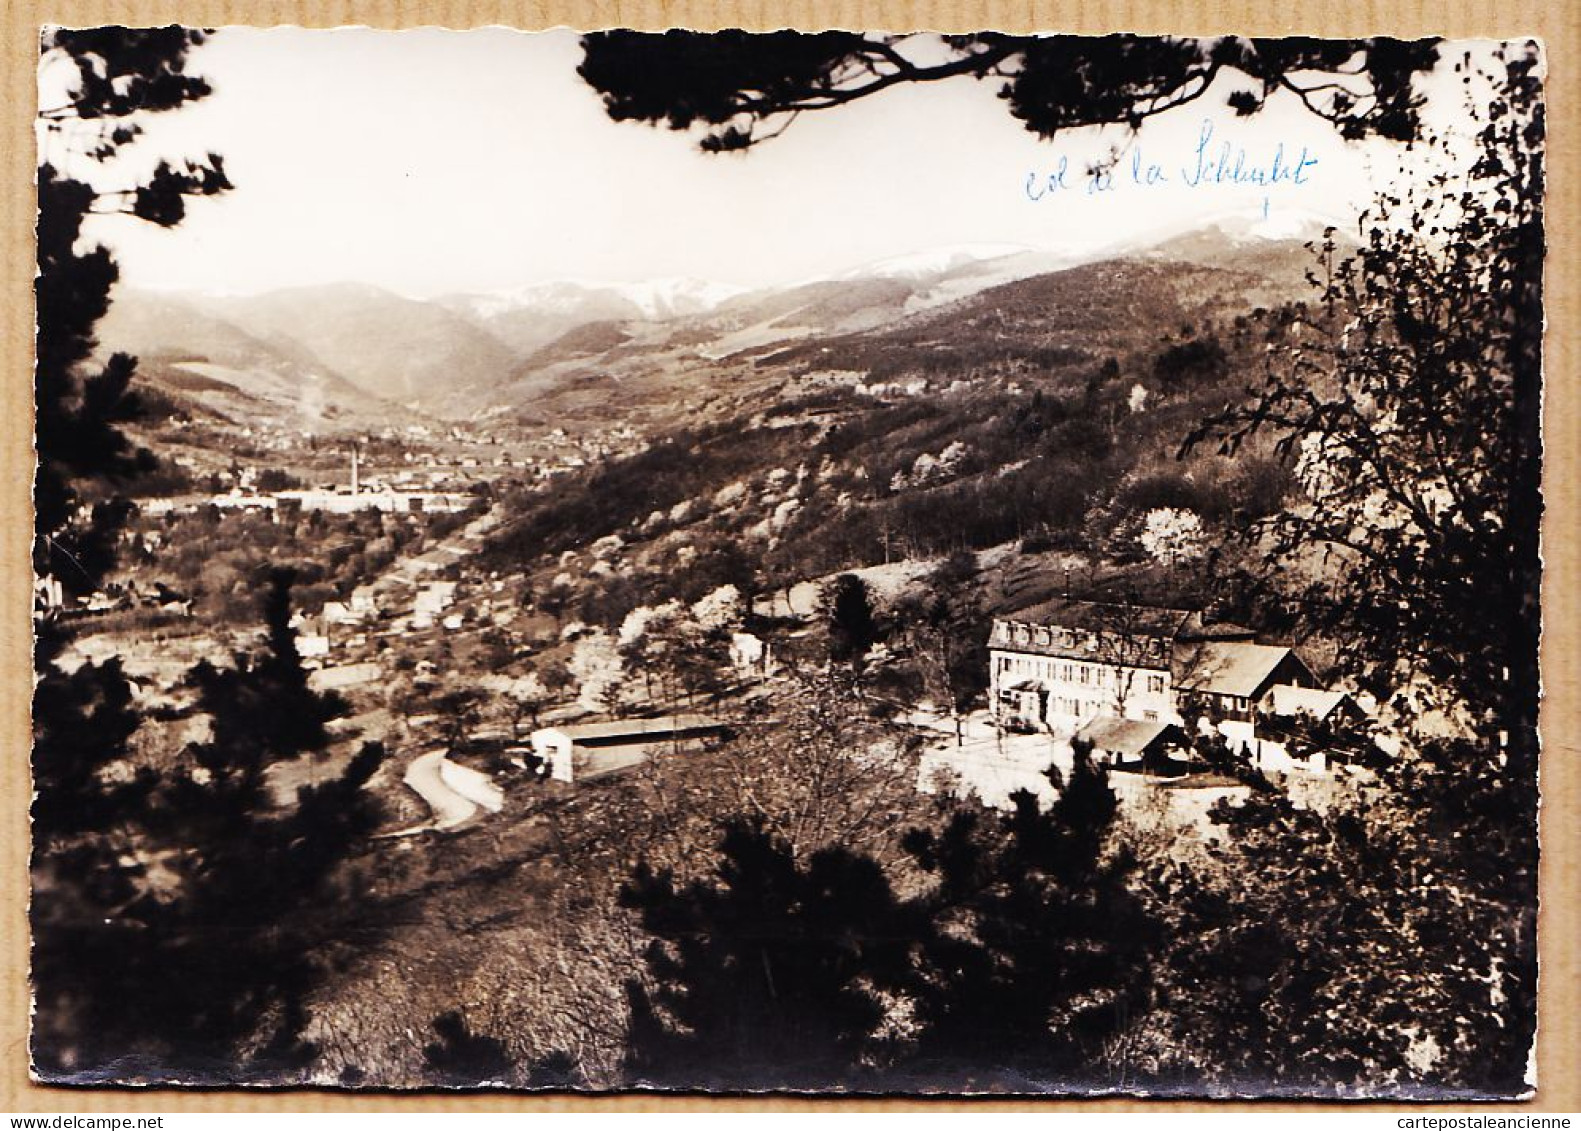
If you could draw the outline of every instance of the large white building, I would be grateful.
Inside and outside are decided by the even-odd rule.
[[[1118,718],[1180,724],[1184,713],[1206,716],[1226,730],[1250,730],[1258,706],[1276,686],[1314,688],[1318,685],[1307,665],[1288,647],[1257,643],[1251,630],[1232,624],[1212,622],[1196,611],[1057,599],[996,618],[990,639],[991,703],[995,715],[1005,724],[1072,734],[1095,718]]]

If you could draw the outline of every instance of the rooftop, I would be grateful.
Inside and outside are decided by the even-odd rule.
[[[1062,598],[1055,598],[999,615],[998,619],[1019,623],[1133,635],[1145,635],[1184,640],[1222,639],[1248,639],[1253,636],[1253,630],[1231,623],[1206,619],[1201,611],[1118,602],[1104,602]]]
[[[1055,598],[1003,614],[999,619],[1025,624],[1044,625],[1089,631],[1121,632],[1133,635],[1151,635],[1173,638],[1197,615],[1189,610],[1153,607],[1140,605]]]
[[[720,720],[702,714],[679,714],[665,717],[614,720],[554,726],[541,729],[565,735],[574,742],[590,740],[621,738],[639,739],[673,734],[679,732],[713,729],[724,725]]]
[[[1256,696],[1283,663],[1292,659],[1304,670],[1305,666],[1289,647],[1240,641],[1207,641],[1176,655],[1172,667],[1173,682],[1181,689],[1247,698]]]
[[[1090,741],[1095,749],[1113,754],[1123,759],[1138,758],[1173,732],[1180,736],[1180,729],[1172,723],[1161,721],[1148,721],[1125,718],[1101,717],[1086,723],[1077,733],[1076,738]]]
[[[1343,702],[1350,697],[1343,691],[1305,688],[1284,684],[1276,684],[1270,689],[1271,705],[1274,715],[1291,716],[1304,713],[1317,720],[1324,720]]]
[[[1224,622],[1206,622],[1201,612],[1124,603],[1109,603],[1059,598],[997,616],[991,642],[1011,650],[1083,660],[1095,660],[1159,669],[1166,668],[1175,649],[1181,643],[1209,640],[1251,640],[1252,630]]]

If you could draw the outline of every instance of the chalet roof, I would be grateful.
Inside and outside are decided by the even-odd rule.
[[[635,741],[683,732],[706,730],[723,727],[721,720],[699,714],[681,714],[656,718],[611,720],[547,727],[542,730],[558,733],[576,742],[594,740],[628,739]]]
[[[1269,689],[1270,705],[1275,715],[1288,716],[1304,713],[1319,721],[1325,719],[1343,703],[1352,701],[1344,691],[1303,688],[1286,684],[1275,684]]]
[[[1091,742],[1095,750],[1107,752],[1123,759],[1139,757],[1160,744],[1164,739],[1181,735],[1180,728],[1168,722],[1159,720],[1138,720],[1126,718],[1100,717],[1085,724],[1077,733],[1076,738]]]
[[[1304,670],[1305,666],[1289,647],[1238,641],[1208,641],[1177,654],[1172,665],[1172,679],[1178,689],[1249,698],[1257,696],[1283,663],[1292,659]]]

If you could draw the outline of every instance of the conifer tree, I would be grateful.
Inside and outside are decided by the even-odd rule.
[[[742,819],[727,824],[720,841],[716,878],[678,887],[670,876],[640,864],[622,894],[622,904],[636,910],[652,939],[646,951],[648,978],[628,981],[631,1015],[627,1069],[632,1081],[684,1087],[831,1087],[861,1082],[865,1057],[877,1040],[886,1011],[878,989],[903,977],[916,930],[880,868],[870,859],[838,847],[824,848],[797,862],[788,845],[757,823]]]
[[[859,669],[879,636],[868,586],[858,575],[846,573],[836,577],[826,585],[820,596],[820,614],[826,625],[829,658],[836,663],[845,663]]]
[[[211,93],[207,81],[186,71],[187,54],[207,38],[203,31],[178,27],[141,28],[47,29],[42,39],[43,73],[59,100],[41,107],[42,139],[38,183],[35,404],[38,465],[35,487],[35,570],[76,594],[93,590],[113,563],[115,538],[128,511],[114,501],[118,486],[155,465],[154,455],[130,442],[119,426],[136,416],[140,407],[132,385],[137,360],[121,353],[97,361],[94,328],[106,312],[119,272],[108,248],[83,240],[88,218],[116,214],[167,228],[181,222],[188,197],[219,194],[230,187],[220,156],[211,153],[203,162],[159,162],[146,178],[128,183],[130,163],[119,160],[141,135],[147,115],[174,111]]]
[[[911,990],[919,1033],[911,1070],[918,1080],[987,1081],[1035,1090],[1113,1085],[1116,1066],[1107,1056],[1108,1045],[1149,1002],[1149,958],[1159,944],[1152,917],[1127,888],[1131,860],[1110,843],[1118,803],[1104,770],[1092,762],[1089,750],[1077,743],[1075,765],[1067,782],[1051,771],[1060,794],[1048,812],[1025,790],[1013,796],[1014,811],[1001,817],[975,809],[959,810],[941,832],[917,831],[908,838],[908,848],[938,882],[923,900],[929,924]]]
[[[630,1023],[627,1068],[633,1081],[680,1087],[913,1087],[931,1090],[989,1082],[1038,1090],[1079,1082],[1112,1083],[1107,1044],[1148,1001],[1148,957],[1158,945],[1152,920],[1124,887],[1130,862],[1109,843],[1117,803],[1102,771],[1083,756],[1050,811],[1022,792],[1009,816],[962,809],[940,830],[917,829],[905,837],[907,850],[932,882],[907,899],[872,858],[834,845],[798,859],[786,843],[750,819],[731,820],[724,828],[715,876],[683,885],[641,863],[621,896],[652,938],[645,954],[646,976],[629,981]]]
[[[35,833],[34,894],[34,909],[35,1067],[45,1079],[157,1079],[174,1072],[189,1082],[228,1082],[248,1073],[275,1083],[310,1063],[315,1051],[300,1038],[308,1019],[307,1000],[333,950],[346,947],[345,928],[355,920],[360,940],[378,938],[376,909],[349,899],[348,855],[378,826],[380,807],[365,787],[386,758],[382,745],[367,743],[336,774],[281,798],[273,775],[324,752],[330,739],[325,724],[343,711],[343,704],[308,687],[289,623],[291,572],[277,571],[266,595],[267,644],[258,656],[240,655],[232,668],[200,663],[191,673],[200,709],[211,721],[211,738],[188,749],[180,765],[161,774],[143,773],[108,793],[95,783],[77,788],[97,806],[70,826],[59,820]],[[120,698],[100,690],[105,702],[88,751],[112,767],[134,722]],[[46,751],[73,740],[45,731]],[[84,776],[74,768],[66,785]]]

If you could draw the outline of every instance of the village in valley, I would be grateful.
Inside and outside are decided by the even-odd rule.
[[[1078,749],[1110,767],[1121,795],[1202,834],[1213,803],[1271,789],[1320,805],[1337,784],[1363,785],[1399,742],[1378,731],[1379,702],[1370,691],[1325,680],[1297,646],[1222,616],[1224,601],[1192,573],[1234,549],[1209,543],[1210,514],[1231,504],[1273,507],[1297,477],[1263,456],[1176,472],[1159,456],[1112,454],[1128,416],[1146,438],[1154,415],[1237,379],[1214,326],[1192,328],[1083,376],[1082,350],[1057,355],[1046,375],[1025,359],[960,372],[954,346],[914,354],[917,376],[891,381],[799,344],[766,368],[759,354],[660,353],[649,363],[686,393],[630,413],[581,401],[597,353],[567,366],[562,415],[442,419],[407,410],[408,423],[367,432],[300,413],[222,414],[188,378],[232,371],[181,359],[160,363],[154,413],[137,435],[171,456],[169,474],[133,503],[118,571],[93,590],[67,595],[58,577],[39,576],[37,610],[74,626],[66,661],[119,659],[142,701],[169,716],[140,735],[150,750],[188,742],[192,665],[223,662],[261,637],[256,604],[263,574],[282,563],[293,568],[293,642],[313,688],[350,704],[337,726],[342,763],[365,741],[384,743],[394,756],[376,780],[401,835],[520,815],[573,781],[587,787],[651,762],[650,773],[731,743],[743,724],[774,725],[776,698],[808,676],[843,678],[847,695],[883,727],[881,746],[925,796],[941,791],[1001,810],[1022,790],[1049,804]],[[990,481],[1032,490],[1066,458],[1021,459],[1016,434],[1074,411],[1052,391],[1075,381],[1109,433],[1098,441],[1105,463],[1133,464],[1116,489],[1094,495],[1079,531],[1057,535],[1046,518],[1034,534],[998,541],[992,529],[964,539],[914,510]],[[918,276],[917,289],[987,286],[977,306],[996,301],[996,274],[971,257]],[[1162,268],[1125,262],[1009,283],[1006,294],[1099,272],[1123,287]],[[755,312],[678,320],[740,339]],[[1309,253],[1298,241],[1259,241],[1258,255],[1296,262]],[[1238,314],[1228,328],[1231,353],[1256,347],[1255,324]],[[553,515],[567,497],[598,513],[590,531]],[[818,460],[772,467],[771,457],[809,442]],[[866,507],[912,506],[910,519],[860,517]],[[1018,275],[1042,265],[1013,256],[986,265]],[[680,449],[678,438],[702,434],[713,451]],[[848,526],[830,561],[828,521]],[[653,484],[623,469],[665,464]],[[277,766],[284,797],[304,775]],[[553,552],[532,533],[546,509]],[[845,437],[872,428],[864,453]],[[804,573],[821,558],[846,569]],[[1240,281],[1214,302],[1232,309]]]
[[[1064,594],[950,624],[982,670],[961,680],[964,694],[917,679],[899,696],[891,672],[924,667],[926,644],[876,625],[900,619],[941,561],[900,559],[821,578],[781,580],[770,594],[727,582],[690,604],[636,605],[611,632],[575,616],[576,603],[636,549],[615,535],[558,556],[552,576],[511,573],[482,565],[511,489],[552,490],[554,479],[641,450],[629,425],[591,443],[569,443],[563,428],[527,444],[536,461],[497,441],[470,442],[458,426],[425,452],[428,429],[313,444],[318,467],[343,454],[339,481],[313,488],[290,474],[242,465],[207,477],[219,492],[142,499],[123,536],[128,566],[102,588],[66,601],[55,578],[39,579],[38,608],[78,626],[72,649],[87,660],[119,656],[140,703],[163,708],[176,728],[191,707],[187,670],[203,657],[220,663],[258,633],[204,611],[225,609],[209,562],[193,576],[171,561],[177,546],[196,535],[257,545],[260,523],[294,540],[308,560],[326,552],[332,568],[303,585],[289,625],[310,686],[350,704],[338,727],[342,762],[364,741],[384,742],[396,756],[381,775],[397,836],[453,832],[481,821],[529,819],[536,803],[649,765],[652,775],[730,744],[741,726],[773,725],[777,687],[843,672],[847,694],[886,728],[884,748],[924,795],[942,791],[1001,810],[1022,790],[1049,804],[1079,751],[1109,768],[1119,796],[1142,809],[1157,808],[1180,829],[1208,834],[1211,805],[1259,790],[1286,790],[1303,805],[1322,802],[1335,785],[1367,783],[1399,744],[1377,734],[1378,701],[1364,690],[1326,685],[1298,651],[1212,613],[1118,599],[1069,597],[1071,556],[1024,556],[1014,544],[965,555],[971,583],[1013,571],[1032,592],[1060,584]],[[872,619],[871,636],[831,658],[827,641],[843,631],[835,590],[859,592],[859,617]],[[283,797],[305,776],[299,766],[276,767]],[[675,653],[685,650],[692,671],[678,680]],[[368,461],[363,450],[383,451],[386,463]],[[288,460],[285,443],[265,449]]]

